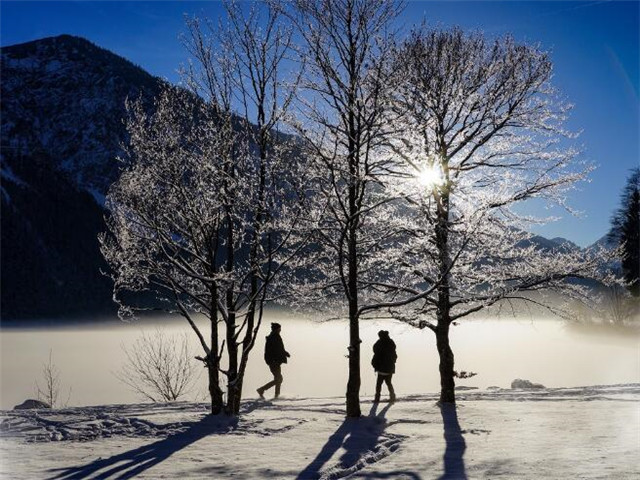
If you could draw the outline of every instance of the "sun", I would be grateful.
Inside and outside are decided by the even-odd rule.
[[[432,189],[444,183],[444,178],[441,170],[438,165],[431,164],[423,167],[418,171],[417,176],[418,182],[422,185],[430,189]]]

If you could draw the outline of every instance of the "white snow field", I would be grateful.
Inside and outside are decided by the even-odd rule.
[[[370,397],[362,400],[363,418],[345,420],[343,398],[286,398],[278,400],[245,400],[239,419],[207,416],[207,404],[195,403],[112,405],[48,411],[0,411],[0,474],[3,479],[145,478],[150,479],[328,479],[351,478],[386,479],[500,478],[513,479],[640,479],[640,383],[524,391],[504,389],[459,391],[457,408],[439,408],[436,395],[401,396],[396,403],[373,404]]]

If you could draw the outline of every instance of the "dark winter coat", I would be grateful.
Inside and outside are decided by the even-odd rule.
[[[396,350],[396,346],[393,340],[388,337],[384,338],[381,338],[375,343],[373,348],[374,354],[372,361],[372,367],[378,372],[395,374],[395,365],[397,357]]]
[[[290,356],[284,347],[283,341],[279,333],[271,332],[266,338],[265,351],[264,356],[265,362],[269,365],[279,365],[287,362],[287,357]]]

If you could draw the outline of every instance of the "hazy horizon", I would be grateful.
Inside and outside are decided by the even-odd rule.
[[[640,335],[627,336],[599,331],[594,335],[570,329],[565,322],[538,320],[529,317],[515,320],[503,319],[497,320],[477,319],[452,327],[451,341],[456,360],[456,369],[477,372],[477,377],[456,382],[462,386],[509,388],[512,380],[521,378],[550,387],[565,387],[640,382],[640,365],[637,361]],[[34,381],[41,381],[41,370],[51,349],[54,363],[59,368],[62,382],[61,399],[66,400],[68,388],[72,388],[69,406],[80,406],[143,402],[113,375],[123,364],[122,345],[130,346],[143,331],[153,332],[156,327],[167,333],[186,333],[194,354],[199,355],[197,339],[186,322],[177,318],[165,321],[34,329],[5,329],[0,337],[1,365],[0,409],[9,409],[34,395]],[[348,323],[343,320],[320,322],[296,318],[294,314],[276,315],[269,313],[266,317],[255,347],[251,354],[243,390],[243,398],[256,398],[255,389],[270,379],[270,373],[263,360],[264,339],[271,321],[278,321],[283,325],[282,337],[291,357],[288,364],[283,366],[284,381],[282,391],[284,397],[332,397],[344,395],[347,373]],[[393,380],[399,396],[439,391],[438,356],[433,333],[391,320],[371,320],[361,322],[362,348],[361,352],[362,396],[372,396],[376,377],[370,365],[372,346],[380,329],[388,329],[398,348],[397,370]],[[206,401],[206,376],[204,369],[196,391],[184,399]]]

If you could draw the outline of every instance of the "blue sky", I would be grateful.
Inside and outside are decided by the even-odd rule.
[[[535,230],[548,237],[562,236],[584,246],[596,241],[608,230],[609,218],[618,204],[619,195],[629,171],[640,162],[639,118],[640,64],[640,1],[625,1],[421,1],[408,2],[400,21],[407,29],[425,19],[430,25],[446,26],[458,25],[469,30],[481,30],[490,36],[511,32],[520,41],[538,42],[552,53],[555,69],[554,83],[576,107],[567,126],[583,132],[579,140],[584,150],[583,157],[598,166],[588,183],[584,183],[570,196],[570,204],[583,213],[577,219],[562,211],[554,210],[540,212],[545,215],[562,215],[561,220]],[[188,58],[178,38],[184,30],[184,13],[217,17],[222,11],[220,3],[212,1],[166,1],[144,2],[109,1],[41,2],[1,0],[0,9],[0,44],[5,46],[64,33],[81,36],[130,60],[156,75],[177,81],[176,69]]]

